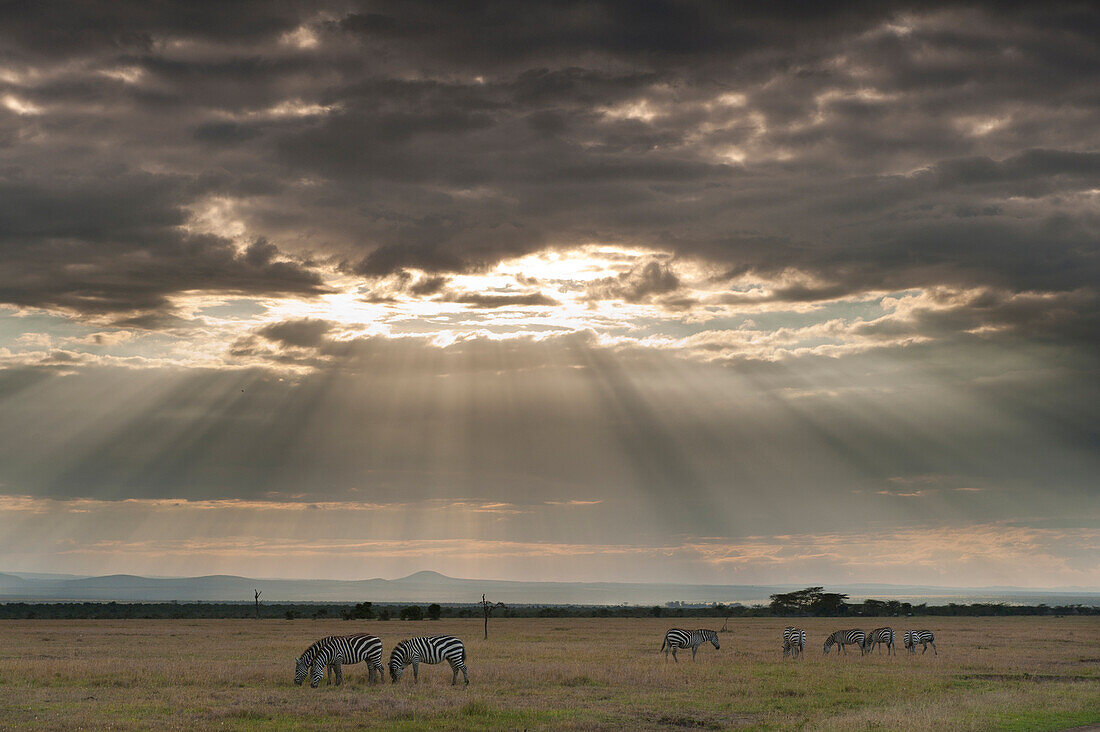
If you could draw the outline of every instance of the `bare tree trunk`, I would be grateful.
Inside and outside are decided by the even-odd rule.
[[[503,602],[498,602],[494,604],[489,602],[483,593],[481,604],[483,605],[484,627],[484,637],[487,641],[488,635],[488,621],[491,615],[492,611],[498,607],[503,608],[508,608]]]

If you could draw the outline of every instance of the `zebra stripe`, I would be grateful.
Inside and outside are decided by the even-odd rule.
[[[892,653],[896,656],[895,641],[895,634],[892,628],[888,627],[882,627],[873,630],[868,633],[866,639],[867,652],[873,651],[877,645],[881,644],[886,646],[888,655]]]
[[[691,648],[694,661],[699,646],[709,642],[713,644],[716,649],[720,648],[717,632],[709,629],[688,630],[676,628],[667,630],[661,649],[665,654],[667,663],[669,650],[671,650],[674,661],[679,662],[676,653],[677,648]]]
[[[910,654],[914,654],[916,645],[921,644],[923,648],[922,655],[927,652],[927,647],[930,643],[934,651],[934,655],[938,655],[934,640],[934,635],[931,631],[925,630],[907,630],[903,635],[903,644]]]
[[[846,654],[846,645],[853,644],[858,645],[861,651],[862,656],[865,652],[865,641],[866,635],[863,630],[853,629],[844,631],[835,631],[825,640],[824,647],[824,653],[828,654],[832,645],[836,644],[842,652]]]
[[[310,677],[310,686],[316,689],[325,674],[324,669],[328,666],[335,667],[336,685],[342,684],[342,665],[366,662],[368,669],[368,681],[373,681],[376,670],[380,682],[383,678],[382,653],[382,642],[376,637],[369,634],[356,634],[347,636],[330,636],[321,641],[314,655]]]
[[[397,644],[391,653],[389,668],[392,682],[396,683],[401,677],[405,667],[411,664],[414,672],[414,682],[418,684],[418,667],[420,663],[437,664],[445,660],[449,663],[453,671],[452,686],[456,684],[458,672],[461,671],[464,677],[465,685],[469,684],[468,670],[466,664],[466,650],[462,641],[454,636],[441,635],[428,637],[418,637],[404,640]]]
[[[295,661],[295,666],[294,681],[295,685],[301,685],[309,673],[313,661],[319,648],[335,636],[328,636],[315,642],[304,651]],[[331,664],[328,668],[330,677],[334,669]]]
[[[784,656],[790,655],[794,657],[803,653],[806,642],[806,632],[802,629],[788,626],[784,629],[782,637],[783,643],[783,652]]]

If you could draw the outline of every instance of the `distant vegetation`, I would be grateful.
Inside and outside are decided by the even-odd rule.
[[[663,606],[515,605],[501,609],[500,617],[527,618],[582,618],[701,617],[729,618],[772,617],[879,617],[930,616],[1009,616],[1100,615],[1100,607],[1087,605],[1011,605],[1003,603],[984,603],[935,605],[868,599],[858,603],[848,603],[848,595],[823,592],[823,587],[811,587],[794,592],[771,595],[769,605],[667,603]],[[13,602],[0,604],[0,619],[118,619],[133,618],[156,619],[239,618],[256,617],[257,610],[252,603],[98,602],[38,603]],[[259,617],[292,620],[342,619],[346,620],[411,621],[482,617],[482,607],[474,604],[418,605],[361,603],[261,603],[258,609]]]

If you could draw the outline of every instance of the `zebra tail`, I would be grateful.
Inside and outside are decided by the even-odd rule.
[[[664,641],[663,639],[662,645],[660,651],[664,651],[665,647],[667,643],[667,637]]]

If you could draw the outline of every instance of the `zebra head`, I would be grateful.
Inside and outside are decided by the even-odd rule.
[[[720,649],[719,639],[717,633],[713,631],[710,631],[708,640],[714,645],[715,649]]]
[[[406,648],[407,641],[400,641],[392,650],[389,662],[389,669],[392,683],[396,683],[401,678],[405,665],[407,665]]]
[[[331,653],[329,648],[322,648],[316,653],[312,661],[312,667],[310,675],[310,684],[311,688],[317,688],[324,677],[326,668],[330,660]]]
[[[297,658],[295,663],[294,680],[295,685],[301,686],[309,670],[309,659],[307,658],[307,654],[304,654]]]
[[[824,653],[827,655],[830,651],[831,647],[836,640],[838,634],[833,633],[825,640],[824,645]]]

